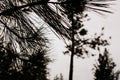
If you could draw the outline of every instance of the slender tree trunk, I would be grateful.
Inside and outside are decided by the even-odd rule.
[[[73,80],[73,66],[74,58],[74,54],[72,52],[70,62],[70,68],[69,72],[70,70],[69,75],[69,80]]]
[[[74,45],[75,47],[74,42],[74,33],[75,35],[74,29],[74,25],[73,20],[74,22],[73,18],[74,14],[73,12],[73,8],[72,10],[71,14],[72,13],[71,17],[72,21],[72,32],[71,36],[72,40],[72,47],[71,52],[70,65],[69,76],[69,80],[73,80],[73,71],[74,65],[73,67],[74,61]],[[72,3],[71,2],[71,4],[72,4]]]

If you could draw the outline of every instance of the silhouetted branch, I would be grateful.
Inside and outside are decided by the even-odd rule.
[[[8,9],[1,12],[0,15],[0,16],[3,15],[9,15],[13,13],[14,13],[14,12],[26,7],[31,7],[39,5],[42,5],[51,4],[49,3],[54,4],[70,4],[67,2],[60,2],[62,3],[58,2],[45,2],[45,0],[43,1],[38,1],[26,4],[27,5],[17,6],[13,6],[13,8]]]

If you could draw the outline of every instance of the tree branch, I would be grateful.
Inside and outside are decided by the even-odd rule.
[[[30,3],[20,6],[15,6],[12,8],[5,10],[0,13],[0,17],[2,15],[9,15],[15,12],[16,11],[17,11],[26,7],[32,7],[36,5],[40,5],[53,4],[67,4],[69,2],[48,2],[42,1],[39,1]]]

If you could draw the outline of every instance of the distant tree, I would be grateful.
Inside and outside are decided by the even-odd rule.
[[[54,80],[64,80],[63,75],[61,74],[58,76],[57,74],[54,78]]]
[[[94,65],[95,73],[94,72],[95,79],[93,80],[119,80],[119,76],[120,72],[119,71],[115,72],[114,73],[114,69],[116,65],[113,61],[113,59],[109,57],[109,53],[107,49],[106,48],[103,54],[99,54],[99,56],[97,64]]]
[[[84,58],[85,55],[90,55],[88,54],[89,52],[88,48],[96,49],[100,47],[100,46],[104,46],[108,45],[107,40],[105,40],[101,39],[101,35],[99,36],[97,36],[93,38],[84,37],[87,35],[87,30],[82,26],[84,26],[83,22],[82,18],[83,19],[88,16],[88,14],[84,14],[84,11],[87,10],[91,10],[96,12],[100,14],[103,14],[100,12],[103,12],[112,13],[112,12],[104,8],[108,8],[109,4],[110,3],[106,4],[108,3],[102,3],[104,0],[99,1],[100,0],[63,0],[67,3],[60,4],[60,7],[57,8],[61,10],[59,11],[64,15],[62,16],[67,17],[67,19],[70,23],[69,31],[70,35],[70,44],[69,44],[65,47],[69,49],[64,53],[67,54],[65,53],[70,53],[71,57],[70,55],[70,65],[69,76],[69,80],[73,80],[73,74],[74,60],[74,56],[80,57]],[[113,0],[106,0],[105,1],[105,2],[108,1],[108,2]],[[59,0],[58,1],[62,2],[64,1]]]

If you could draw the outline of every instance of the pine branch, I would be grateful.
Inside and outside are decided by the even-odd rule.
[[[42,1],[39,1],[30,3],[20,6],[15,6],[12,8],[5,10],[0,13],[0,17],[2,15],[9,15],[15,12],[16,11],[20,10],[26,7],[32,7],[37,5],[41,5],[52,4],[68,4],[68,2],[48,2]]]

